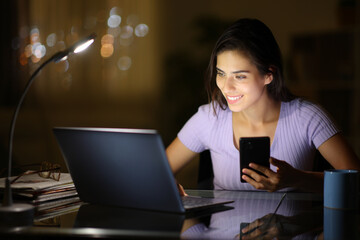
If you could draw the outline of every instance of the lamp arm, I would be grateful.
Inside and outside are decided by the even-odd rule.
[[[37,69],[35,71],[31,76],[24,90],[18,103],[11,122],[11,126],[9,136],[9,150],[8,163],[8,167],[7,182],[11,176],[12,160],[12,147],[15,124],[20,108],[27,93],[31,85],[34,80],[36,75],[40,72],[41,69],[45,67],[48,63],[53,62],[57,63],[65,59],[69,54],[73,53],[76,49],[78,47],[85,44],[86,46],[87,47],[81,49],[83,50],[89,46],[94,40],[97,34],[93,33],[86,38],[80,41],[69,48],[63,51],[60,51],[56,53],[50,58],[40,65],[41,66]]]
[[[48,63],[53,62],[57,63],[66,59],[69,54],[79,52],[75,49],[85,43],[85,47],[80,49],[83,50],[87,47],[93,42],[96,36],[95,32],[87,38],[76,43],[71,47],[64,51],[58,52],[39,66],[34,72],[27,83],[17,105],[12,119],[11,124],[9,135],[9,144],[8,167],[8,172],[7,176],[5,180],[5,186],[3,198],[3,203],[0,207],[0,229],[4,226],[9,227],[31,226],[33,224],[34,214],[34,207],[32,204],[20,203],[13,203],[11,185],[10,180],[11,176],[12,162],[12,157],[13,139],[16,120],[21,106],[28,91],[35,78],[38,74]]]
[[[5,186],[3,202],[3,206],[11,206],[13,201],[12,200],[12,193],[10,185],[10,181],[12,165],[12,157],[13,141],[15,125],[18,114],[25,97],[36,76],[41,70],[43,68],[49,63],[57,59],[58,59],[59,55],[63,55],[63,52],[59,52],[55,54],[50,58],[40,65],[31,76],[25,87],[25,88],[18,103],[12,119],[11,124],[9,135],[9,145],[8,166],[8,172],[7,176],[5,180]]]

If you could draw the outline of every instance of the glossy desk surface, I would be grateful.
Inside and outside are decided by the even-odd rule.
[[[322,196],[317,194],[288,192],[278,208],[276,214],[273,214],[279,203],[284,193],[279,192],[273,193],[261,192],[227,191],[195,190],[185,191],[190,195],[221,198],[235,200],[225,209],[215,209],[211,211],[203,211],[187,215],[165,213],[83,204],[79,210],[39,222],[35,221],[33,226],[28,228],[4,229],[0,230],[0,238],[4,237],[15,238],[24,236],[28,239],[43,237],[50,237],[62,239],[67,237],[76,238],[130,238],[181,239],[242,239],[273,239],[277,237],[281,239],[325,239],[329,239],[348,238],[353,239],[359,236],[358,212],[333,210],[323,208]],[[242,237],[241,229],[250,223],[249,228],[258,227],[251,233]],[[250,238],[256,236],[259,238]]]

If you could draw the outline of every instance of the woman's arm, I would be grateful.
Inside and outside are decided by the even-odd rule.
[[[337,134],[332,137],[323,143],[318,149],[322,156],[336,169],[349,169],[360,170],[360,161],[353,150],[349,145],[344,137],[340,134]],[[323,191],[323,186],[324,176],[323,172],[304,172],[300,171],[298,176],[304,181],[300,181],[295,185],[298,189],[310,191],[319,192]]]
[[[323,143],[318,149],[322,156],[336,169],[351,169],[360,170],[360,161],[359,159],[342,134],[336,134]],[[322,192],[323,190],[324,172],[313,172],[299,171],[297,178],[304,180],[298,181],[293,185],[301,190],[316,192]]]
[[[198,154],[188,149],[179,139],[180,138],[175,138],[175,140],[167,147],[166,152],[170,166],[174,174],[178,173],[182,168],[194,158],[194,157]]]
[[[337,134],[332,137],[323,143],[318,149],[322,156],[336,169],[353,169],[360,170],[360,161],[353,150],[349,145],[345,139],[341,134]]]
[[[337,134],[332,137],[323,143],[318,149],[322,156],[336,169],[349,169],[360,170],[360,161],[353,150],[349,145],[344,137],[340,134]],[[323,191],[323,186],[324,176],[323,172],[310,172],[300,171],[298,177],[304,180],[302,181],[298,181],[295,185],[297,188],[302,190],[319,192]]]

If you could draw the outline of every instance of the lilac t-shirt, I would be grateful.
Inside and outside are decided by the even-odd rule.
[[[228,108],[222,110],[217,104],[216,111],[217,115],[215,115],[211,104],[199,106],[198,112],[191,117],[178,134],[178,137],[183,144],[193,152],[201,152],[205,150],[210,150],[214,173],[214,185],[215,189],[237,190],[257,190],[249,184],[240,182],[240,173],[239,152],[234,145],[233,140],[232,117],[232,111]],[[303,170],[313,170],[313,161],[316,150],[319,146],[339,131],[333,122],[324,110],[318,106],[307,101],[298,98],[289,102],[282,102],[281,106],[279,119],[270,152],[271,157],[285,161],[295,168]],[[271,165],[271,170],[276,171],[275,167]]]

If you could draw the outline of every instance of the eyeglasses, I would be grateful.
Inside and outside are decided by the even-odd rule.
[[[44,161],[40,164],[30,164],[33,165],[40,165],[40,170],[36,171],[30,170],[23,173],[14,178],[10,183],[12,184],[14,183],[20,178],[25,175],[35,174],[37,173],[40,177],[45,178],[49,178],[59,182],[61,173],[60,168],[61,170],[61,168],[59,164],[55,164]]]

